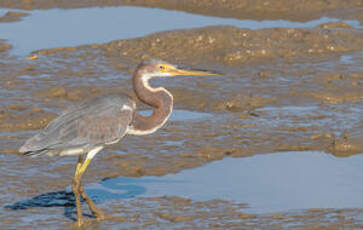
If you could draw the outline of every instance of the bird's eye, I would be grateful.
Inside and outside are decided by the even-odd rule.
[[[165,67],[161,65],[158,67],[162,70],[166,68]]]

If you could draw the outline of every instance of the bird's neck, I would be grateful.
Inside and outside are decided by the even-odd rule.
[[[163,126],[169,117],[172,111],[173,105],[173,95],[164,88],[160,87],[156,88],[152,88],[149,84],[149,81],[152,77],[146,73],[142,70],[139,70],[134,73],[133,80],[133,84],[134,90],[136,94],[140,101],[152,107],[153,111],[152,115],[148,116],[144,116],[135,111],[133,120],[128,131],[129,134],[134,135],[146,135],[154,132]]]

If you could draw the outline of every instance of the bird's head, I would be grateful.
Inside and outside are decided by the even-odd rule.
[[[155,59],[151,59],[151,60],[144,61],[140,64],[138,69],[142,70],[144,75],[146,75],[149,77],[163,77],[182,76],[220,76],[220,74],[205,71],[199,70],[190,70],[179,68],[175,65],[168,63],[164,61]]]

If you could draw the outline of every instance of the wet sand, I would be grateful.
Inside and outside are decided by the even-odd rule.
[[[119,143],[103,151],[91,165],[84,178],[84,184],[95,183],[105,178],[155,176],[161,176],[197,167],[204,167],[206,163],[230,157],[244,157],[284,151],[323,151],[338,157],[348,157],[352,155],[363,153],[362,111],[363,107],[362,29],[340,22],[319,25],[313,28],[276,28],[252,30],[228,26],[216,26],[154,33],[140,38],[120,39],[112,42],[71,47],[38,50],[33,52],[39,58],[30,60],[12,55],[10,42],[0,40],[0,79],[1,83],[0,124],[2,153],[0,157],[2,191],[0,197],[3,215],[0,219],[8,228],[45,228],[52,225],[60,229],[73,228],[74,213],[73,197],[65,187],[69,186],[75,165],[75,158],[25,158],[16,151],[24,141],[38,130],[44,127],[62,110],[71,104],[84,99],[106,94],[125,92],[135,97],[131,89],[130,75],[141,60],[149,58],[158,58],[190,67],[212,70],[225,74],[220,78],[185,78],[153,81],[152,85],[162,85],[171,91],[175,98],[175,114],[186,119],[171,119],[164,128],[152,135],[143,137],[127,136]],[[246,204],[218,199],[206,201],[192,200],[180,197],[163,197],[149,198],[134,196],[99,202],[100,207],[113,216],[100,224],[90,218],[88,229],[111,228],[163,228],[224,229],[228,228],[261,229],[337,229],[341,228],[358,229],[362,227],[362,210],[360,206],[349,209],[306,209],[265,214],[247,214],[245,210]],[[14,1],[2,6],[31,9],[61,7],[57,1],[51,2]],[[343,7],[341,1],[334,1],[329,9],[333,11],[339,6],[345,9],[356,9],[359,1],[345,1]],[[309,11],[313,16],[327,13],[317,2],[313,10],[305,9],[298,20],[304,20],[303,13]],[[66,7],[87,7],[99,4],[92,2],[77,6],[65,1]],[[240,8],[246,11],[258,8],[260,1],[252,8]],[[209,14],[194,6],[195,12]],[[231,11],[240,9],[227,4]],[[266,19],[274,18],[267,13]],[[185,118],[192,112],[191,119]],[[141,110],[149,109],[140,105]]]

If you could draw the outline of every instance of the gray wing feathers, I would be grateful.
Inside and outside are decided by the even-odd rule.
[[[19,152],[28,152],[39,151],[45,149],[63,149],[78,148],[89,149],[97,145],[111,144],[117,142],[126,134],[128,125],[131,123],[136,104],[126,95],[111,95],[106,97],[102,97],[73,106],[68,109],[55,119],[43,130],[38,134],[26,141],[24,145],[20,148]]]

